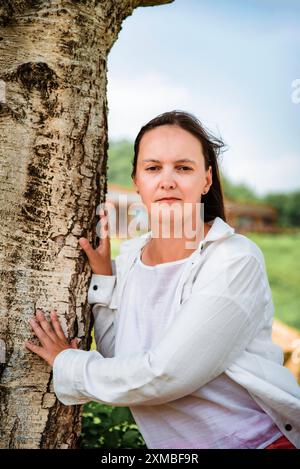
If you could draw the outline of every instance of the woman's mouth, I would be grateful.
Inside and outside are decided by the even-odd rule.
[[[163,202],[172,203],[178,201],[180,201],[180,199],[174,198],[163,198],[165,199],[161,199],[156,202]]]

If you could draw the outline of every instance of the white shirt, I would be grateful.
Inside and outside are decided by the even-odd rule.
[[[238,234],[220,218],[216,217],[205,238],[185,263],[174,297],[174,321],[156,345],[149,350],[126,357],[114,356],[115,340],[125,283],[152,231],[122,243],[120,253],[112,262],[113,276],[93,275],[88,294],[88,302],[93,305],[97,351],[88,351],[68,349],[58,353],[53,364],[53,378],[54,390],[59,400],[66,405],[71,405],[94,401],[113,406],[158,406],[191,395],[223,373],[233,381],[244,387],[255,401],[272,419],[279,429],[296,447],[300,449],[300,387],[290,370],[283,366],[283,352],[272,340],[272,327],[274,308],[262,252],[257,245],[245,236]]]
[[[130,409],[148,448],[203,448],[220,449],[263,448],[279,438],[282,434],[271,418],[259,407],[244,388],[222,373],[222,374],[190,395],[156,406],[131,406]],[[115,343],[115,356],[123,357],[137,354],[149,350],[157,344],[175,319],[173,302],[178,282],[188,258],[181,260],[149,266],[144,264],[139,257],[128,277],[120,308],[119,320]],[[199,359],[196,355],[194,359]]]

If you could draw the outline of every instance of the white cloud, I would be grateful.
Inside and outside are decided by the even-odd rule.
[[[228,176],[230,180],[236,183],[245,183],[251,187],[259,195],[263,195],[269,192],[289,191],[299,189],[300,183],[299,179],[300,165],[300,155],[293,154],[275,155],[265,155],[261,153],[261,149],[252,150],[248,148],[238,146],[228,154],[224,159],[224,173]]]
[[[246,183],[260,195],[270,191],[284,191],[299,188],[300,160],[300,154],[290,153],[280,155],[280,150],[276,153],[256,134],[252,119],[245,111],[241,102],[232,103],[224,98],[221,102],[219,94],[213,101],[209,96],[202,95],[200,89],[192,89],[177,82],[170,77],[155,71],[150,73],[138,74],[132,77],[121,75],[117,77],[108,75],[108,99],[109,111],[108,116],[109,138],[128,138],[134,140],[141,127],[153,117],[168,110],[179,109],[191,112],[197,116],[205,126],[217,136],[222,137],[229,148],[220,159],[220,169],[235,183]]]
[[[187,88],[172,81],[166,76],[162,75],[157,72],[153,72],[142,75],[139,72],[134,78],[122,76],[118,78],[108,76],[108,103],[109,111],[108,116],[109,138],[119,138],[126,137],[134,139],[142,126],[152,118],[161,113],[175,109],[182,109],[186,110],[190,108],[192,104],[192,96]]]

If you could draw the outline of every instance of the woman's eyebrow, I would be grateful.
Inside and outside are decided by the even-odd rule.
[[[180,159],[175,161],[174,163],[188,162],[191,163],[195,164],[197,163],[193,160],[186,158],[182,159]],[[144,164],[146,162],[152,162],[161,163],[161,161],[156,159],[145,159],[143,160]]]

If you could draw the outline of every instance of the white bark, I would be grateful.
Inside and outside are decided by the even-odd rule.
[[[77,336],[83,339],[82,348],[90,349],[91,311],[86,302],[86,294],[91,272],[78,244],[78,237],[87,236],[95,242],[96,206],[105,199],[107,188],[106,173],[107,151],[107,123],[106,72],[107,56],[120,31],[122,22],[136,7],[168,3],[173,0],[144,1],[133,0],[3,0],[0,7],[0,302],[0,337],[2,364],[0,358],[0,448],[74,448],[80,432],[81,406],[61,406],[53,392],[51,367],[24,347],[25,340],[33,337],[28,321],[38,307],[48,311],[57,308],[65,331],[69,338]]]

